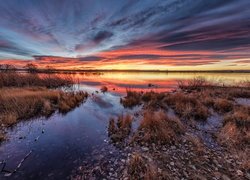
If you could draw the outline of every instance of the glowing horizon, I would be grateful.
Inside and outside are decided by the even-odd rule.
[[[250,70],[250,15],[248,11],[250,0],[227,0],[212,0],[208,2],[204,0],[193,1],[189,0],[175,0],[165,1],[159,0],[153,1],[149,0],[141,1],[90,1],[86,0],[73,2],[68,0],[58,1],[39,0],[35,2],[25,0],[21,2],[17,0],[0,2],[0,64],[12,64],[20,68],[31,62],[42,68],[49,66],[58,69],[102,69],[107,70],[111,69],[144,70]]]

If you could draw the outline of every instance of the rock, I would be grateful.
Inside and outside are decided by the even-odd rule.
[[[207,180],[207,178],[202,175],[201,176],[200,174],[195,176],[196,178],[195,179],[203,180]]]
[[[223,174],[221,177],[222,180],[230,180],[230,179],[227,175]]]
[[[189,177],[187,172],[185,171],[184,170],[183,174],[187,179]]]
[[[250,173],[246,173],[246,178],[249,179],[250,179]]]
[[[158,168],[158,173],[162,173],[162,169]]]
[[[216,179],[220,179],[221,175],[221,173],[219,172],[215,172],[214,175],[216,178]]]
[[[241,170],[237,170],[237,175],[239,176],[243,176],[244,175],[242,171]]]
[[[50,177],[54,175],[54,173],[50,173],[49,175],[48,173],[48,177]]]
[[[170,165],[173,166],[174,166],[174,162],[170,162]]]
[[[149,151],[149,148],[146,147],[142,147],[142,151]]]
[[[171,146],[171,149],[174,149],[172,150],[176,149],[176,146]]]

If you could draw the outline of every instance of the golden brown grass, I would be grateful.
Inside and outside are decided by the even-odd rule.
[[[238,154],[239,158],[243,160],[243,163],[241,164],[241,168],[247,170],[245,171],[250,171],[250,151],[249,147],[247,148],[243,151],[239,151]]]
[[[158,179],[160,175],[157,171],[152,165],[148,164],[146,160],[144,160],[142,156],[138,153],[134,153],[131,158],[130,158],[128,163],[127,170],[129,177],[129,179],[133,179],[135,180],[139,179],[150,180],[154,180]]]
[[[194,149],[196,153],[200,154],[204,152],[205,148],[204,144],[200,141],[202,140],[197,137],[197,136],[189,134],[185,134],[187,135],[185,136],[188,141],[192,144],[195,149]]]
[[[183,90],[191,90],[189,91],[197,90],[199,91],[208,87],[213,86],[210,82],[209,82],[203,77],[193,77],[195,78],[185,81],[178,81],[178,87]]]
[[[82,91],[78,92],[74,92],[60,93],[60,96],[58,108],[60,112],[65,113],[66,113],[76,107],[80,105],[83,100],[88,96],[87,93],[81,92]]]
[[[250,86],[246,87],[243,87],[233,88],[226,90],[229,97],[240,98],[250,98]]]
[[[2,140],[3,142],[5,140],[5,136],[3,132],[2,133],[0,129],[0,144]]]
[[[110,137],[112,141],[116,142],[120,142],[124,140],[127,136],[128,137],[131,131],[132,123],[132,116],[128,115],[122,115],[118,116],[117,120],[115,122],[115,119],[111,118],[109,122],[108,131]]]
[[[123,98],[122,97],[120,101],[123,106],[127,108],[131,108],[135,106],[140,104],[141,102],[141,97],[142,93],[140,92],[138,92],[127,89],[127,96]]]
[[[103,94],[104,93],[108,91],[108,88],[106,86],[102,86],[100,90]]]
[[[74,83],[73,79],[69,76],[61,76],[53,74],[44,74],[38,75],[40,74],[35,74],[12,72],[13,71],[9,72],[0,72],[0,88],[5,87],[18,87],[35,86],[51,88],[54,88],[62,86],[70,86],[74,84]]]
[[[175,118],[169,118],[163,111],[159,111],[155,112],[148,111],[146,112],[145,112],[142,120],[137,133],[134,137],[134,141],[138,142],[155,143],[162,144],[173,143],[177,141],[180,135],[184,133],[185,130],[183,125],[179,119]]]
[[[22,119],[26,119],[42,115],[49,115],[57,109],[62,110],[62,112],[66,112],[71,109],[75,107],[87,97],[87,94],[82,92],[72,93],[67,93],[57,90],[49,90],[45,88],[4,88],[0,90],[0,122],[7,126],[14,124],[18,121]],[[64,103],[71,107],[66,110],[61,108],[60,103]]]
[[[224,117],[224,121],[223,126],[220,132],[219,133],[219,140],[223,143],[227,145],[232,145],[238,148],[242,148],[245,149],[247,145],[248,147],[250,144],[250,107],[243,106],[239,106],[234,108],[233,112],[232,112]]]
[[[161,107],[161,102],[165,96],[165,93],[157,93],[153,91],[149,91],[144,93],[145,92],[138,92],[130,90],[127,90],[127,94],[126,97],[122,98],[121,99],[121,105],[122,103],[125,108],[131,108],[142,103],[143,103],[147,104],[148,108],[156,109],[157,108]]]
[[[218,98],[219,99],[215,99],[214,102],[214,109],[219,112],[222,113],[224,113],[232,111],[234,105],[233,104],[233,103],[226,99]]]
[[[180,93],[170,94],[165,98],[165,103],[166,103],[172,107],[178,115],[185,119],[190,119],[192,118],[198,120],[205,120],[208,118],[209,114],[209,112],[206,106],[203,105],[194,94],[186,94],[179,92]]]

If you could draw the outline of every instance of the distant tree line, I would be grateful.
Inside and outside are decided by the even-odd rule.
[[[16,67],[12,65],[8,64],[0,64],[0,72],[5,72],[12,71],[16,71]]]
[[[36,73],[41,72],[48,73],[52,73],[56,70],[54,69],[50,66],[47,66],[43,69],[39,69],[37,65],[32,63],[29,63],[27,64],[23,67],[25,71],[26,70],[29,73]],[[13,72],[17,71],[17,69],[14,65],[8,64],[0,64],[0,72]]]

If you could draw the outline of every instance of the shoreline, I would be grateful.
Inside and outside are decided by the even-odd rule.
[[[47,74],[52,73],[73,73],[90,72],[97,72],[101,73],[108,72],[136,72],[141,73],[145,72],[150,73],[250,73],[250,70],[125,70],[115,70],[113,69],[109,70],[105,70],[99,69],[101,70],[95,69],[77,70],[73,70],[59,69],[57,70],[55,69],[49,72],[45,69],[38,69],[36,73],[47,73]],[[17,69],[14,71],[21,72],[27,72],[27,70],[23,69]],[[9,70],[10,72],[12,71],[10,70]]]

